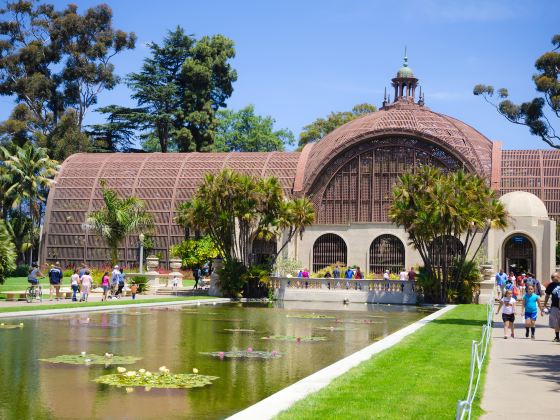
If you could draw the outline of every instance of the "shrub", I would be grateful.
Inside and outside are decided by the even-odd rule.
[[[143,293],[149,290],[149,286],[147,277],[145,276],[137,276],[132,278],[131,278],[129,283],[131,284],[133,282],[137,284],[138,286],[138,293]]]
[[[336,264],[328,266],[320,270],[315,273],[311,273],[311,277],[322,278],[324,278],[327,272],[331,272],[330,273],[332,277],[333,275],[334,270],[338,264],[341,278],[342,277],[344,277],[344,274],[347,269],[347,267],[342,263],[336,263]]]
[[[29,273],[30,269],[29,265],[25,264],[19,264],[15,269],[8,273],[8,277],[27,277]]]
[[[297,274],[298,269],[302,266],[301,262],[292,258],[278,258],[273,268],[273,273],[277,273],[281,276],[285,276],[289,274],[293,276]]]
[[[241,292],[248,277],[243,275],[247,272],[247,269],[243,263],[237,260],[231,261],[224,261],[224,266],[218,270],[219,279],[218,282],[218,286],[226,297],[241,297]]]

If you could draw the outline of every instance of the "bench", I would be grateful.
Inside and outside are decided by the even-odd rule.
[[[6,291],[1,293],[5,294],[6,298],[7,301],[11,301],[26,300],[26,291]]]

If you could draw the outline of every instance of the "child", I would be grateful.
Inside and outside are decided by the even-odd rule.
[[[526,286],[526,293],[523,298],[522,317],[524,314],[526,333],[526,337],[529,338],[529,327],[531,330],[531,339],[534,340],[535,338],[535,324],[537,317],[537,306],[541,311],[543,310],[541,301],[539,296],[534,293],[534,287],[532,284]]]
[[[134,281],[130,287],[131,295],[132,295],[132,299],[135,300],[136,295],[138,288],[138,286]]]
[[[102,286],[103,291],[103,294],[102,301],[106,301],[108,297],[108,294],[110,286],[110,281],[109,274],[110,273],[106,272],[103,274],[101,286]]]
[[[500,301],[496,314],[498,314],[501,308],[503,307],[502,318],[504,325],[504,339],[508,339],[507,332],[509,326],[511,333],[511,337],[514,338],[514,329],[515,311],[516,299],[512,295],[512,290],[506,290],[505,295]]]
[[[87,302],[88,297],[90,289],[92,285],[93,280],[90,274],[89,270],[86,269],[83,276],[81,278],[81,286],[82,296],[80,300],[80,302],[85,301],[83,302]]]

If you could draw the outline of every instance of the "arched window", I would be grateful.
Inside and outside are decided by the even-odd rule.
[[[431,250],[434,267],[441,267],[446,260],[448,268],[453,265],[453,261],[460,257],[463,251],[464,247],[463,243],[455,237],[451,236],[440,236],[433,241]]]
[[[405,247],[401,240],[396,236],[388,234],[385,234],[378,237],[371,243],[369,251],[369,271],[372,273],[382,273],[386,270],[390,270],[390,272],[398,273],[405,268]]]
[[[529,272],[534,273],[536,270],[534,263],[534,249],[531,240],[526,236],[522,234],[515,234],[508,238],[504,245],[504,269],[508,272],[512,271],[517,274]]]
[[[312,271],[316,272],[330,265],[340,264],[345,265],[347,264],[347,248],[346,244],[342,238],[335,234],[329,233],[321,236],[316,240],[313,246],[313,264]]]

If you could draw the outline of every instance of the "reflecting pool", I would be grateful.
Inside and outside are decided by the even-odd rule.
[[[216,305],[158,307],[1,320],[7,324],[25,323],[23,328],[0,329],[0,419],[54,419],[77,418],[112,419],[120,418],[141,419],[221,419],[249,406],[306,376],[427,315],[431,310],[416,307],[331,303],[280,302],[275,304],[239,303]],[[143,357],[140,361],[126,367],[132,370],[143,368],[154,371],[164,364],[174,373],[191,373],[194,367],[202,374],[220,377],[212,385],[187,390],[134,388],[134,392],[93,382],[99,376],[116,372],[116,366],[77,366],[45,363],[38,359],[82,352]],[[221,359],[200,353],[248,349],[279,352],[282,357],[270,359]],[[292,336],[294,341],[265,340],[261,337]],[[297,337],[326,337],[309,343]]]

